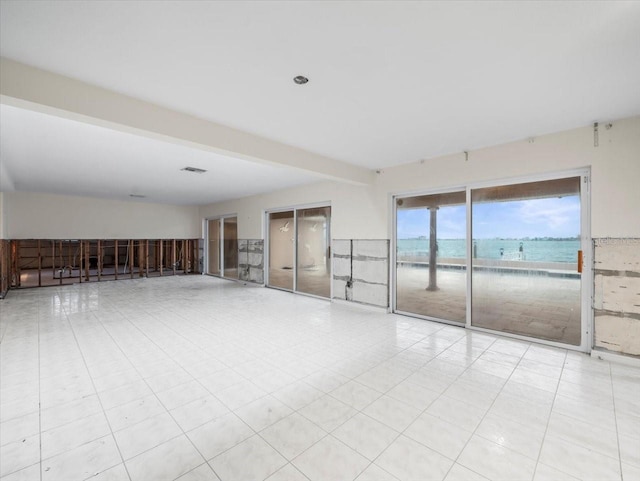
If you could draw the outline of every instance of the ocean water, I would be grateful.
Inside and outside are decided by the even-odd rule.
[[[580,248],[580,241],[575,239],[559,240],[518,240],[480,239],[474,241],[476,248],[476,257],[486,259],[522,260],[541,262],[562,262],[573,263],[577,262],[577,253]],[[429,239],[398,239],[397,244],[397,256],[429,256]],[[466,258],[466,241],[462,239],[438,239],[438,257],[445,258]],[[519,250],[522,243],[522,251]]]

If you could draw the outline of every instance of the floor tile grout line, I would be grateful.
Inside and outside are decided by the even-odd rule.
[[[458,460],[475,434],[478,428],[482,423],[493,406],[511,377],[530,348],[530,342],[527,348],[520,357],[519,361],[513,368],[508,378],[502,384],[498,392],[492,402],[486,410],[482,417],[460,451],[454,460],[452,465],[446,473],[445,478],[456,464],[458,464]],[[464,465],[460,465],[483,477],[485,476]],[[490,346],[494,344],[496,340],[495,341],[482,352],[486,352]],[[475,363],[475,359],[474,362],[469,365],[468,369]],[[534,473],[532,473],[531,479],[533,479],[535,471],[534,467]]]
[[[136,366],[130,360],[128,355],[124,351],[120,345],[117,341],[109,331],[101,320],[97,319],[103,329],[126,358],[127,360],[141,377],[143,382],[145,383],[152,393],[152,394],[156,399],[163,407],[168,415],[172,418],[173,421],[183,433],[150,448],[134,456],[129,459],[134,459],[139,456],[154,449],[163,444],[174,439],[176,439],[181,436],[185,436],[191,445],[201,457],[204,461],[204,462],[208,464],[208,460],[206,458],[193,442],[187,433],[177,421],[170,411],[158,396],[156,392],[151,387],[147,382],[146,378],[141,374]],[[141,333],[154,344],[164,352],[166,352],[150,338],[134,323],[126,316],[123,315],[127,322]],[[217,474],[210,465],[209,466],[217,477]],[[124,458],[123,459],[123,463],[128,472]],[[118,446],[118,444],[114,435],[114,440]],[[189,376],[193,377],[192,375],[185,371]],[[122,314],[117,308],[115,309]],[[182,366],[180,366],[183,370]],[[106,418],[106,411],[105,416]],[[145,420],[141,421],[144,422]]]
[[[491,405],[486,409],[485,413],[473,432],[472,431],[471,435],[454,460],[452,464],[447,471],[443,479],[447,477],[452,468],[456,465],[459,457],[462,453],[466,447],[468,443],[472,438],[475,432],[484,419],[502,390],[508,381],[508,378],[502,385],[500,389],[496,395]],[[478,355],[466,368],[465,370],[461,372],[449,386],[440,396],[438,399],[444,395],[448,389],[452,385],[462,377],[464,373],[468,371],[483,354],[488,351],[491,346],[498,340],[494,339],[492,343],[487,346],[482,352],[482,354]],[[427,412],[428,407],[427,407],[421,415]],[[515,370],[517,365],[512,369],[512,374]],[[522,358],[521,355],[518,365]],[[468,468],[466,468],[471,471],[476,472]],[[417,443],[422,444],[418,440]],[[465,329],[462,326],[461,329]],[[480,474],[481,473],[475,473]],[[524,357],[524,352],[523,355]],[[467,404],[469,403],[464,403]],[[428,448],[431,449],[433,448]]]
[[[387,351],[385,356],[382,361],[378,362],[380,363],[378,364],[387,362],[402,352],[402,351],[395,352],[392,354],[389,353],[393,351]],[[560,378],[556,384],[554,399],[554,404],[556,400],[558,395],[559,389],[559,384],[561,380],[562,382],[562,378]],[[511,374],[514,374],[513,373],[517,367],[524,358],[525,354],[521,354],[517,365],[512,368],[512,370]],[[567,353],[565,353],[564,358],[564,362],[563,366],[561,370],[561,374],[565,371],[566,367]],[[482,358],[479,356],[474,358],[474,360],[470,365],[469,364],[465,370],[465,371],[470,368],[468,367]],[[358,331],[357,329],[355,330],[351,330],[348,332],[344,332],[348,335],[351,335],[352,333],[357,335]],[[337,356],[336,359],[337,359],[336,363],[346,359],[341,359],[339,356],[339,350],[335,351]],[[501,387],[499,392],[497,393],[503,392],[507,382],[506,380],[505,382]],[[418,366],[412,366],[412,372],[416,372],[416,370],[421,368]],[[330,367],[324,366],[323,367],[324,369],[331,370],[336,366],[331,365]],[[361,344],[358,346],[362,346],[363,353],[364,352],[365,352],[367,348],[365,344]],[[333,397],[331,393],[332,391],[328,392],[323,392],[323,396],[326,395]],[[547,417],[547,422],[546,426],[548,429],[550,419],[550,415],[548,416]],[[482,419],[486,418],[488,412],[491,408],[489,407],[485,413]],[[354,380],[352,381],[357,382],[354,378],[350,376],[345,376],[349,379]],[[620,452],[619,449],[620,440],[619,437],[619,432],[618,435],[618,452]],[[449,347],[458,343],[459,341],[458,339],[457,341],[453,341],[453,343]],[[183,366],[187,366],[183,362],[179,362],[179,365]],[[453,379],[459,379],[462,375],[463,374],[458,374],[456,378]],[[443,395],[446,391],[442,391],[444,392],[440,393],[439,397]],[[613,381],[610,376],[610,386],[613,382]],[[357,412],[362,412],[362,409],[356,409]],[[484,348],[485,352],[490,348],[486,347]],[[609,373],[611,373],[611,366],[609,366]],[[540,449],[538,452],[538,459],[540,456]],[[621,463],[620,453],[619,455],[619,463]],[[41,319],[39,316],[38,321],[40,324]],[[531,344],[527,349],[527,350],[531,349]],[[614,418],[617,422],[617,416],[614,416]],[[405,347],[404,350],[406,351],[409,347]],[[338,371],[338,374],[344,375],[342,373]],[[195,376],[191,375],[192,374],[188,372],[191,376],[195,378]],[[383,394],[387,394],[389,390],[386,390],[388,391]],[[616,423],[616,431],[618,427]],[[451,349],[452,352],[456,350],[452,349]],[[496,400],[497,399],[494,399],[494,404]],[[40,328],[39,324],[37,328]],[[176,354],[172,353],[172,356]],[[451,383],[449,383],[449,386],[451,386]],[[552,409],[553,407],[553,403],[551,408]],[[411,329],[410,327],[407,331]],[[545,432],[545,437],[546,435],[546,430]],[[39,381],[40,383],[40,379],[39,377]],[[424,409],[428,409],[428,407]],[[494,341],[492,342],[495,342],[495,338]],[[355,323],[354,326],[356,325]],[[399,381],[402,382],[404,381]],[[273,393],[268,393],[271,394]],[[103,411],[104,413],[104,408]],[[344,421],[347,422],[349,421]]]
[[[99,402],[104,416],[110,431],[111,437],[117,449],[126,473],[130,481],[131,481],[131,477],[127,467],[124,461],[124,458],[115,438],[113,429],[111,423],[106,415],[106,412],[99,396],[97,396],[97,392],[93,378],[86,362],[86,358],[78,340],[77,333],[70,320],[66,310],[63,305],[62,308],[65,312],[66,323],[68,323],[83,361],[86,370],[88,374],[95,393]],[[105,471],[115,466],[110,466],[103,471]],[[99,322],[100,322],[95,315],[93,317]]]
[[[149,386],[148,386],[151,390],[154,395],[157,399],[162,405],[182,432],[182,433],[189,441],[194,448],[200,455],[209,466],[215,474],[219,477],[212,466],[209,464],[211,460],[220,455],[232,449],[249,438],[255,435],[259,434],[239,416],[222,401],[218,400],[230,411],[226,414],[232,414],[249,428],[253,433],[252,435],[248,437],[221,452],[217,454],[213,458],[207,459],[193,442],[187,433],[182,427],[175,419],[173,415],[158,396],[156,392]],[[152,339],[147,336],[145,332],[139,329],[139,327],[135,325],[132,321],[127,318],[127,320],[133,327],[137,329],[163,352],[166,354],[165,350]],[[206,390],[213,396],[218,399],[215,393],[211,392],[206,386],[202,385],[200,381],[183,368],[185,367],[180,366],[183,370],[197,382]],[[110,336],[115,343],[119,346],[117,342],[111,335],[105,327],[103,326],[105,330]],[[189,431],[190,432],[205,424],[212,421],[212,420],[205,422],[201,425]],[[270,445],[275,451],[275,448],[269,444],[266,440],[262,439]],[[268,393],[263,396],[260,399],[270,394]],[[154,448],[150,448],[149,450],[145,451],[146,452]],[[139,456],[141,453],[133,457]],[[146,382],[145,378],[142,380]],[[286,461],[287,458],[283,456]],[[134,366],[134,369],[138,370]],[[179,437],[177,436],[171,439]],[[222,417],[221,415],[217,418]],[[122,353],[126,356],[124,352]]]
[[[615,390],[612,371],[610,362],[609,364],[609,374],[611,383],[611,387],[613,400],[613,408],[614,420],[616,436],[618,455],[619,466],[620,472],[620,477],[621,481],[624,481],[624,475],[622,459],[622,454],[620,440],[620,436],[618,427],[618,423],[616,405],[616,401]]]
[[[442,454],[436,451],[432,447],[427,446],[420,442],[413,439],[413,438],[409,437],[404,434],[411,425],[428,410],[430,406],[443,396],[446,391],[446,388],[438,397],[431,401],[411,423],[402,431],[395,437],[393,441],[391,441],[383,451],[379,453],[374,460],[372,460],[365,470],[370,466],[374,464],[376,460],[386,452],[390,446],[398,440],[403,435],[416,442],[422,446],[443,456]],[[432,359],[428,361],[415,371],[416,372],[421,369],[434,359],[435,359],[441,354],[448,350],[465,336],[461,336],[460,338],[454,341],[445,349]],[[461,377],[464,372],[472,365],[475,360],[470,364],[459,374],[455,378],[450,384],[449,387],[457,380]],[[457,463],[453,459],[453,463],[444,475],[443,480],[447,476],[452,467]],[[483,352],[485,352],[488,348],[491,345],[496,341],[494,340],[490,345],[485,348]],[[388,472],[377,465],[375,465],[379,468],[384,470],[382,471]],[[446,455],[445,458],[450,459]],[[361,413],[365,415],[367,413]],[[404,380],[408,379],[409,376]],[[417,341],[420,342],[422,341]],[[415,344],[418,342],[414,343]]]
[[[617,442],[618,456],[613,456],[590,446],[586,446],[581,443],[566,437],[559,435],[555,435],[563,441],[587,450],[592,451],[599,455],[613,460],[621,464],[621,456],[619,440],[617,433],[617,425],[613,392],[613,386],[612,388],[612,413],[614,416],[614,429],[610,429],[606,427],[596,425],[582,416],[575,416],[569,413],[557,413],[558,416],[565,417],[612,433],[615,432]],[[554,397],[553,406],[558,397],[567,398],[573,401],[580,401],[557,392]],[[563,471],[559,468],[553,468],[561,471]],[[574,476],[566,472],[565,474],[572,476]],[[596,407],[599,409],[606,409],[604,408]],[[611,365],[609,362],[609,371]],[[623,473],[621,469],[619,473]],[[559,388],[560,383],[559,381],[558,386]],[[554,414],[552,410],[551,415]]]
[[[41,463],[42,459],[41,442],[41,416],[40,381],[40,323],[39,308],[36,304],[35,313],[35,319],[30,321],[30,323],[35,325],[37,353],[37,362],[38,366],[37,370],[38,396],[38,404],[37,411],[33,411],[28,413],[22,413],[21,415],[7,419],[2,423],[13,421],[23,417],[33,415],[37,412],[38,416],[38,460],[34,463],[21,467],[13,471],[4,474],[4,476],[8,476],[29,468],[38,464],[39,474],[40,481],[42,477]],[[3,330],[1,342],[4,343],[4,347],[6,347],[6,341],[4,341],[4,337],[9,328],[9,322],[7,322]],[[17,442],[15,440],[4,444],[3,447]],[[28,340],[30,336],[28,337],[21,336],[21,338]],[[22,384],[29,384],[26,382]],[[34,434],[30,436],[37,436]]]
[[[550,421],[553,414],[553,409],[558,395],[558,391],[562,377],[563,371],[564,373],[567,356],[567,352],[566,350],[563,362],[560,376],[556,385],[556,390],[555,390],[549,413],[545,427],[541,445],[539,450],[534,469],[533,475],[534,479],[538,468],[538,467],[541,462],[540,460],[544,446],[545,440],[546,440]]]
[[[284,459],[287,461],[282,467],[278,468],[278,470],[282,469],[286,464],[290,464],[298,471],[308,479],[310,479],[306,474],[301,471],[294,465],[293,461],[309,449],[314,446],[319,442],[329,436],[329,433],[325,432],[323,436],[307,448],[293,458],[291,459],[288,458],[274,446],[257,431],[254,435],[259,437],[262,440],[270,447],[275,451]],[[226,452],[234,448],[240,444],[239,443],[230,448],[223,452]],[[216,455],[212,460],[219,456],[224,453],[219,453],[221,454]],[[272,473],[268,475],[265,479],[276,473]],[[246,439],[242,441],[243,443]]]
[[[408,377],[409,377],[414,373],[421,369],[430,362],[435,359],[441,354],[445,352],[452,346],[461,340],[464,336],[460,336],[460,338],[453,341],[447,348],[442,351],[436,356],[423,363],[418,367],[414,369],[412,373],[403,378],[397,383],[386,391],[386,392],[381,394],[376,400],[381,398],[383,396],[387,395],[387,393],[395,387],[403,382],[407,381]],[[359,413],[390,428],[394,431],[398,432],[398,434],[387,446],[374,460],[368,460],[370,461],[363,471],[373,464],[378,457],[392,444],[401,436],[402,436],[409,426],[401,432],[396,431],[396,429],[389,426],[363,412],[363,410],[356,409],[357,413]],[[346,446],[356,452],[358,451],[352,448],[342,441],[331,434],[341,427],[344,423],[345,424],[356,415],[355,414],[350,417],[332,430],[328,432],[326,436],[314,443],[297,456],[301,455],[305,452],[323,439],[331,435],[333,437]],[[383,361],[378,364],[365,372],[367,372],[372,369],[373,369],[403,352],[407,351],[411,346],[423,341],[417,341]],[[423,410],[416,418],[416,419],[426,412],[430,405],[442,396],[446,390],[445,390],[426,407]],[[455,378],[457,380],[471,365],[473,362]],[[484,348],[483,352],[486,352],[491,345],[496,341],[494,341],[485,348]],[[410,406],[410,405],[402,401],[392,397],[395,400],[401,402]],[[302,415],[306,419],[315,424],[312,420],[309,420],[306,416]],[[358,382],[356,378],[352,378],[351,381]],[[375,402],[375,400],[364,407],[367,407]],[[378,392],[380,392],[374,389],[369,386],[363,385]],[[332,397],[330,392],[324,394]],[[479,354],[474,361],[478,359],[480,356]],[[428,449],[432,450],[432,448],[425,446]],[[425,445],[416,440],[420,444],[424,446]],[[421,339],[424,339],[430,336],[426,336]],[[414,419],[410,425],[415,421]],[[331,391],[332,393],[335,389]],[[362,456],[359,452],[358,454]],[[357,475],[360,476],[361,473]],[[337,400],[341,402],[343,401]],[[457,351],[452,351],[455,352]],[[412,439],[414,438],[409,438]],[[455,465],[455,460],[454,463]]]
[[[350,406],[347,404],[331,395],[330,393],[334,391],[338,388],[343,385],[343,384],[328,392],[321,390],[305,381],[303,380],[305,379],[310,376],[310,375],[299,379],[287,385],[287,386],[295,383],[299,381],[304,382],[308,384],[315,389],[317,389],[323,393],[320,397],[315,400],[310,402],[299,408],[294,410],[293,411],[289,416],[294,413],[295,413],[301,416],[308,421],[313,424],[320,429],[325,433],[322,437],[313,443],[292,459],[290,460],[285,456],[275,447],[264,438],[260,433],[270,427],[276,424],[284,418],[279,419],[281,420],[276,421],[268,426],[264,427],[261,431],[255,431],[254,429],[255,434],[257,435],[266,443],[273,449],[277,452],[286,460],[288,460],[288,464],[292,464],[297,470],[297,468],[293,463],[294,460],[305,452],[307,451],[327,437],[331,436],[339,442],[343,444],[348,447],[348,448],[353,450],[353,448],[352,448],[339,439],[335,438],[331,433],[338,429],[341,426],[347,422],[351,419],[358,413],[360,413],[368,417],[371,417],[364,413],[360,410],[356,409],[352,406]],[[314,421],[308,418],[299,412],[302,408],[303,409],[311,404],[313,404],[316,400],[320,399],[326,396],[328,396],[339,402],[343,403],[356,411],[356,413],[351,416],[343,422],[330,431],[326,431],[323,427],[319,425]],[[341,375],[343,374],[337,373],[336,373],[329,368],[328,367],[324,367],[314,372],[317,372],[324,369],[335,373],[336,374]],[[218,454],[216,457],[219,456],[225,452],[226,452],[235,447],[241,443],[239,443]],[[394,355],[384,361],[382,361],[374,367],[376,367],[385,362],[392,357],[396,357]],[[347,376],[343,376],[348,379],[350,380],[346,382],[352,381],[357,382],[354,378],[350,378]],[[376,399],[378,399],[384,395],[385,395],[385,393],[381,393],[379,397]],[[265,397],[269,395],[273,395],[273,392],[263,396]],[[398,384],[404,381],[407,378],[403,378]],[[363,386],[367,387],[371,389],[373,389],[368,386],[364,385]],[[360,473],[356,476],[360,476],[361,473]],[[370,463],[367,467],[371,464],[373,463]],[[374,402],[376,401],[372,401],[372,403]],[[358,452],[356,451],[354,450],[354,452]],[[378,392],[380,391],[375,390]],[[291,408],[290,405],[289,408]],[[365,371],[366,372],[369,370]],[[367,469],[366,467],[365,470]]]
[[[41,374],[41,340],[40,323],[41,319],[40,310],[40,306],[38,302],[38,312],[37,316],[38,328],[37,334],[38,348],[38,411],[39,437],[39,477],[40,481],[43,481],[42,448],[42,404],[41,381],[42,383]]]

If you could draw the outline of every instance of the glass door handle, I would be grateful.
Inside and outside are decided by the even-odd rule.
[[[582,250],[578,250],[578,258],[577,271],[578,273],[582,273],[583,269],[583,252]]]

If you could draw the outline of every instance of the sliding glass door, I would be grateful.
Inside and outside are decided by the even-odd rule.
[[[585,334],[588,330],[588,321],[583,314],[583,305],[590,297],[590,287],[582,282],[583,250],[590,257],[589,246],[582,245],[582,239],[588,239],[587,193],[581,188],[588,181],[586,172],[572,176],[508,184],[486,184],[450,192],[396,197],[395,202],[395,289],[394,308],[397,312],[525,337],[585,348]]]
[[[581,345],[581,276],[578,269],[581,227],[580,177],[475,189],[471,190],[472,224],[473,233],[471,323],[475,326],[573,345]]]
[[[296,278],[298,291],[322,297],[330,297],[331,275],[330,262],[330,232],[329,225],[331,207],[321,207],[319,208],[301,209],[297,211],[297,247]]]
[[[294,211],[286,211],[268,214],[269,233],[268,282],[268,286],[289,290],[294,290],[294,278],[295,226]]]
[[[208,263],[207,274],[219,276],[221,273],[220,268],[221,264],[220,253],[220,241],[221,237],[220,226],[220,219],[207,220],[208,226],[208,256],[207,254]]]
[[[331,289],[330,228],[331,209],[329,206],[305,208],[267,213],[268,235],[268,269],[267,286],[323,297],[329,298]]]
[[[237,216],[229,216],[207,220],[207,233],[208,237],[207,248],[207,274],[229,278],[238,279],[238,250],[237,227]]]
[[[465,324],[466,316],[466,191],[396,198],[396,310],[436,319]]]
[[[224,277],[237,279],[239,274],[238,271],[238,250],[237,227],[237,217],[227,217],[222,219],[223,227],[223,255],[224,259],[223,266]]]

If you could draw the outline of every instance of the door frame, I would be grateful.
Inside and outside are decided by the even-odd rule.
[[[391,272],[390,278],[391,300],[391,312],[403,315],[460,327],[465,327],[465,323],[458,322],[426,315],[399,310],[397,308],[397,201],[400,198],[427,195],[445,194],[464,191],[466,196],[466,186],[457,186],[448,188],[413,191],[408,193],[396,194],[392,195],[392,227],[391,250],[391,260],[390,264]],[[465,234],[468,238],[469,228],[468,221],[467,224]],[[468,276],[465,270],[465,274],[468,283]],[[467,213],[467,221],[468,219],[468,211]]]
[[[264,256],[264,283],[265,287],[303,295],[319,299],[330,300],[333,298],[333,266],[332,259],[333,253],[331,233],[332,229],[331,225],[333,217],[332,206],[330,201],[305,204],[299,204],[271,209],[265,209],[262,216],[263,220]],[[327,208],[331,209],[331,214],[328,225],[328,237],[330,253],[329,272],[330,294],[328,298],[308,293],[297,290],[297,280],[298,238],[298,210],[302,210],[316,208]],[[293,289],[288,289],[269,285],[270,253],[270,231],[269,214],[287,212],[289,211],[293,212],[294,223],[293,227],[294,231],[293,266]]]
[[[571,170],[468,183],[464,186],[395,193],[391,195],[392,209],[391,208],[392,236],[391,243],[392,249],[390,266],[391,270],[390,298],[392,299],[391,311],[399,314],[466,328],[472,331],[484,332],[496,335],[572,350],[590,353],[594,342],[592,299],[593,293],[593,248],[591,238],[591,169],[587,167]],[[472,306],[472,277],[471,273],[472,249],[471,226],[472,222],[471,201],[471,191],[476,189],[567,178],[580,176],[580,244],[583,254],[581,285],[581,330],[580,345],[571,345],[553,341],[474,326],[471,324]],[[465,189],[467,210],[466,221],[466,320],[464,324],[397,310],[396,298],[397,294],[397,199],[412,196],[457,192]]]
[[[226,214],[224,215],[208,217],[204,218],[205,224],[205,240],[206,244],[205,257],[206,272],[204,274],[216,277],[233,280],[234,278],[224,276],[224,231],[223,220],[227,218],[231,218],[235,217],[238,218],[237,214]],[[209,221],[219,221],[219,235],[220,233],[218,250],[219,260],[219,264],[220,274],[212,274],[208,272],[209,268],[209,258],[210,254],[209,249],[210,244],[209,233]]]

